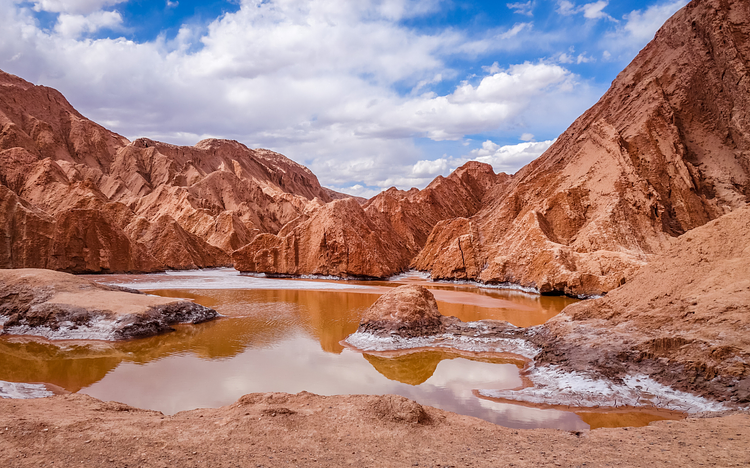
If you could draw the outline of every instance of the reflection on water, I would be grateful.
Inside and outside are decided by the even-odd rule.
[[[43,382],[57,385],[69,391],[85,393],[104,400],[113,400],[170,414],[195,407],[214,407],[230,404],[246,393],[275,391],[295,393],[303,390],[320,394],[399,394],[425,404],[517,428],[548,427],[576,430],[608,424],[605,416],[527,407],[481,399],[473,395],[473,389],[512,389],[521,385],[519,370],[524,364],[524,359],[449,352],[445,350],[425,350],[397,356],[362,354],[342,347],[340,342],[356,330],[361,313],[394,283],[337,284],[332,288],[310,280],[314,287],[298,289],[241,289],[241,279],[234,278],[231,289],[204,289],[201,276],[191,271],[193,283],[178,275],[164,275],[166,287],[176,276],[189,289],[164,289],[148,291],[162,296],[190,298],[225,315],[222,319],[197,325],[180,325],[174,333],[126,342],[52,342],[25,337],[0,337],[0,380],[16,382]],[[466,320],[491,319],[507,320],[519,326],[537,325],[560,312],[572,299],[539,297],[510,291],[480,290],[472,286],[430,285],[435,288],[441,313]],[[216,287],[218,277],[214,272],[210,284]],[[127,284],[127,276],[118,275],[119,282]],[[159,284],[151,276],[149,285]]]
[[[466,359],[476,362],[483,362],[493,364],[513,364],[519,369],[523,369],[526,362],[521,358],[514,359],[510,358],[474,356],[467,357],[463,354],[441,349],[431,349],[417,352],[409,352],[389,357],[363,353],[365,358],[377,371],[388,379],[412,385],[420,385],[432,377],[439,363],[443,361],[454,359]],[[520,377],[518,383],[516,387],[520,385]]]

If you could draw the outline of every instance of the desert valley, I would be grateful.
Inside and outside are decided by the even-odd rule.
[[[750,464],[750,13],[750,2],[743,0],[693,0],[667,21],[594,106],[581,115],[542,155],[511,176],[472,160],[420,190],[388,189],[367,200],[323,187],[313,172],[281,154],[230,140],[208,139],[183,147],[143,138],[131,141],[84,117],[58,91],[0,72],[0,466],[654,466],[737,466]]]

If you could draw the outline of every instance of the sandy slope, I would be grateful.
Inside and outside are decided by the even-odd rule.
[[[557,364],[568,370],[594,371],[616,379],[626,374],[641,373],[651,375],[662,383],[717,399],[747,404],[750,398],[750,207],[746,206],[705,225],[692,230],[676,239],[665,253],[640,270],[633,280],[602,298],[571,305],[544,326],[551,333],[543,339],[544,352],[537,358],[539,362]]]

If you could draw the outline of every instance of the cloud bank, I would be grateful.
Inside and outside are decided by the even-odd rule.
[[[140,41],[131,37],[121,12],[128,0],[43,0],[35,2],[0,0],[0,68],[34,82],[58,88],[86,116],[129,138],[145,136],[177,144],[193,144],[205,137],[232,138],[251,146],[274,149],[310,167],[325,185],[364,195],[395,184],[400,188],[419,187],[470,159],[485,160],[498,170],[514,171],[538,155],[549,142],[533,142],[534,135],[555,136],[604,91],[569,67],[590,63],[596,50],[573,54],[569,46],[556,54],[549,43],[558,35],[538,32],[532,20],[538,1],[508,3],[508,15],[520,15],[521,22],[475,32],[450,27],[420,28],[408,25],[443,8],[439,0],[367,0],[344,3],[330,0],[242,0],[237,11],[226,13],[204,24],[184,23],[176,35],[159,34],[156,39]],[[661,18],[681,2],[673,2],[634,12],[622,20],[612,34],[627,36],[633,43],[643,42]],[[578,5],[561,0],[557,10],[592,21],[608,18],[606,0]],[[452,143],[451,156],[419,144],[419,140]],[[541,53],[521,58],[518,51],[538,47]],[[43,24],[39,12],[54,15],[52,24]],[[499,65],[495,58],[506,53],[517,55]],[[610,57],[621,52],[610,46]],[[496,144],[499,137],[509,145]],[[176,1],[164,8],[177,8]]]

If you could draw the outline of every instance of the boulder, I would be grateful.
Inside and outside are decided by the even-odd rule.
[[[364,312],[357,333],[368,333],[379,336],[391,336],[396,335],[407,338],[434,335],[442,333],[445,328],[442,319],[443,317],[438,310],[436,301],[432,293],[424,287],[417,285],[405,285],[396,288],[380,297],[375,303]]]

